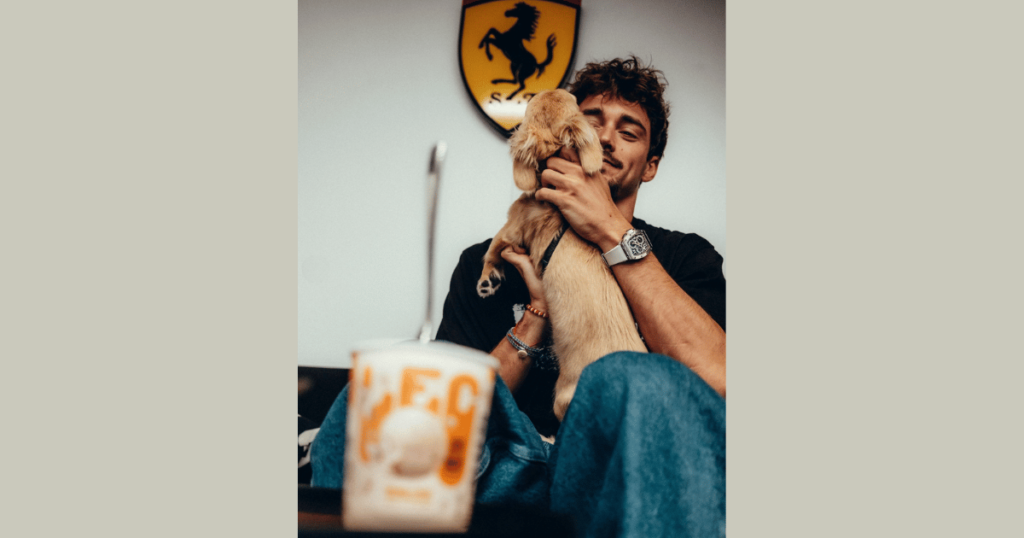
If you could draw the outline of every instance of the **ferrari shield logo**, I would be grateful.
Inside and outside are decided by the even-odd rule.
[[[459,56],[463,80],[473,100],[494,127],[507,137],[522,120],[528,100],[539,91],[558,88],[566,81],[575,51],[581,0],[463,0]]]

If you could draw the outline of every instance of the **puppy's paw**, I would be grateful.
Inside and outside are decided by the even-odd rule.
[[[586,174],[592,175],[601,169],[603,165],[603,154],[600,146],[596,144],[583,146],[578,152],[581,160],[581,166]]]
[[[477,293],[482,298],[486,298],[495,294],[500,287],[504,276],[501,270],[502,269],[494,268],[479,279],[477,286]]]

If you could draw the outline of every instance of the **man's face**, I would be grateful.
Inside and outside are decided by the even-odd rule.
[[[613,199],[618,201],[635,195],[640,184],[653,179],[657,171],[658,157],[647,159],[651,135],[650,121],[645,111],[638,105],[604,94],[587,97],[578,107],[597,130],[604,154],[603,166],[598,174],[609,183]]]

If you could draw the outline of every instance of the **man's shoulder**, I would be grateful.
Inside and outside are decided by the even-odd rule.
[[[488,239],[472,245],[464,249],[461,255],[461,259],[473,258],[477,256],[482,257],[486,252],[492,242],[492,238],[488,238]]]
[[[710,242],[701,236],[695,233],[690,233],[667,229],[652,225],[639,218],[634,218],[633,223],[634,227],[646,232],[653,246],[656,247],[660,244],[667,246],[674,250],[682,250],[687,251],[697,249],[709,248],[714,249]]]
[[[458,265],[463,271],[478,272],[483,268],[483,258],[487,251],[493,239],[489,238],[481,242],[472,245],[464,249],[461,254],[459,260]]]

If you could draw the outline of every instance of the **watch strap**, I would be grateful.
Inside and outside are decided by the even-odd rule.
[[[608,266],[610,267],[628,260],[628,258],[621,244],[617,245],[607,252],[602,254],[602,256]]]

